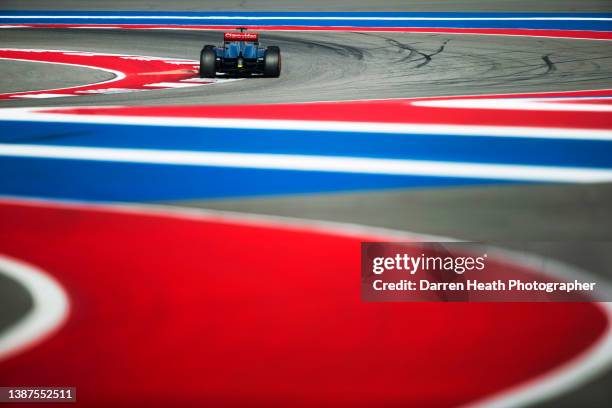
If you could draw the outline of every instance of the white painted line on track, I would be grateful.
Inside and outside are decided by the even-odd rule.
[[[15,95],[9,96],[12,98],[20,98],[41,99],[46,99],[51,98],[66,97],[77,96],[73,94],[58,94],[44,93],[40,93],[38,94],[33,94]]]
[[[310,156],[306,155],[212,152],[168,150],[60,146],[44,145],[0,144],[0,156],[35,158],[79,160],[174,165],[303,171],[410,176],[423,176],[522,181],[591,183],[612,181],[612,169],[523,165],[454,162],[333,156]]]
[[[195,83],[181,82],[161,82],[159,83],[147,84],[144,86],[151,87],[172,88],[181,88],[197,86],[203,85],[202,83],[198,83],[194,82]]]
[[[5,359],[41,341],[60,328],[67,318],[69,311],[69,302],[68,297],[58,282],[45,272],[33,266],[0,254],[0,273],[16,281],[24,287],[33,298],[33,306],[26,316],[0,335],[0,361]]]
[[[571,101],[595,99],[610,99],[608,98],[582,98],[556,98],[552,99],[542,98],[495,98],[487,99],[483,98],[467,99],[456,99],[415,101],[411,104],[417,106],[440,108],[451,108],[484,109],[534,111],[557,111],[561,112],[565,111],[578,112],[612,112],[612,104],[567,103],[563,101]]]
[[[85,94],[117,94],[135,92],[146,91],[146,89],[118,88],[105,88],[101,89],[91,89],[85,90],[75,91],[75,93],[80,95]]]

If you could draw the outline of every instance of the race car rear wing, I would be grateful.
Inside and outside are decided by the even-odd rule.
[[[258,40],[258,34],[254,33],[236,32],[227,32],[225,33],[224,34],[224,41],[252,41],[257,42]]]

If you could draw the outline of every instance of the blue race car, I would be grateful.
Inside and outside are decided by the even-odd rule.
[[[236,76],[241,75],[259,74],[268,77],[279,77],[281,69],[281,56],[279,46],[260,47],[258,34],[245,32],[247,28],[238,28],[239,32],[225,32],[223,46],[217,47],[207,44],[202,50],[200,56],[200,68],[199,73],[201,78],[213,78],[219,73]]]

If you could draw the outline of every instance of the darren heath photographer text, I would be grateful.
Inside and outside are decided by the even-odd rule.
[[[580,282],[576,279],[572,282],[561,282],[523,281],[519,279],[498,280],[482,282],[474,279],[457,282],[441,282],[422,279],[416,281],[405,279],[392,282],[386,282],[381,279],[375,279],[372,283],[372,288],[377,291],[474,291],[543,291],[549,293],[559,291],[563,292],[584,291],[594,291],[596,282]],[[477,257],[427,256],[423,254],[419,256],[413,256],[406,254],[397,254],[392,257],[377,257],[372,259],[372,274],[380,275],[387,271],[404,271],[410,275],[414,275],[419,271],[434,271],[451,272],[459,275],[472,271],[485,271],[487,254]]]

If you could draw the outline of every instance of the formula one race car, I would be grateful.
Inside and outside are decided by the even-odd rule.
[[[281,59],[280,50],[278,46],[260,47],[259,44],[258,34],[245,32],[247,28],[238,28],[239,32],[228,32],[224,33],[224,41],[223,46],[217,47],[210,45],[206,45],[202,50],[200,56],[200,68],[199,73],[201,78],[214,78],[218,72],[230,75],[257,74],[262,74],[267,77],[279,77],[281,69]]]

